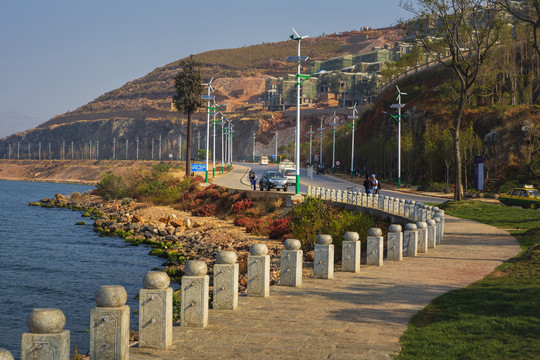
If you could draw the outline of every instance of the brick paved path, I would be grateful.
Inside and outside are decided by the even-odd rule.
[[[446,233],[443,244],[415,258],[406,258],[401,262],[385,262],[382,268],[363,266],[359,274],[336,272],[334,280],[304,279],[304,286],[298,289],[272,286],[270,298],[240,298],[238,309],[234,311],[210,310],[209,326],[204,329],[174,328],[173,347],[165,351],[132,348],[129,355],[131,360],[163,359],[392,359],[391,355],[400,350],[399,340],[410,318],[434,298],[450,290],[463,287],[483,277],[504,261],[519,252],[519,247],[514,239],[505,232],[486,225],[447,216]]]

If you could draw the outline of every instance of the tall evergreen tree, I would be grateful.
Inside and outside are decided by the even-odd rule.
[[[192,55],[188,58],[182,59],[179,63],[180,70],[174,78],[176,92],[173,98],[173,102],[176,109],[180,112],[187,114],[188,119],[187,128],[186,151],[186,176],[191,176],[191,160],[192,126],[192,115],[196,110],[205,104],[201,98],[204,92],[200,70],[200,63],[196,61]]]

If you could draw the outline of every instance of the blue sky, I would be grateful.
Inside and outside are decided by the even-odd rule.
[[[286,1],[282,0],[264,1],[236,1],[210,0],[204,1],[156,0],[150,1],[132,0],[1,0],[0,8],[0,113],[15,112],[45,120],[88,103],[103,93],[117,88],[129,81],[143,76],[156,68],[186,56],[208,50],[238,47],[260,43],[287,40],[293,26],[301,33],[314,36],[357,29],[367,25],[376,28],[394,25],[401,18],[411,15],[399,7],[399,0],[358,1]]]

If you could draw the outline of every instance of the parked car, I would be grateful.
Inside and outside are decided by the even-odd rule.
[[[287,191],[288,182],[284,175],[279,172],[275,171],[270,171],[264,173],[259,181],[259,185],[261,192],[264,188],[268,191],[273,188],[276,188],[279,192],[279,189],[283,189],[283,191]]]
[[[318,164],[316,170],[316,174],[325,174],[325,170],[326,168],[324,164]]]
[[[540,207],[540,192],[531,185],[524,185],[523,187],[510,190],[505,194],[499,195],[499,201],[508,206],[520,206],[524,208],[536,209]]]
[[[288,185],[295,185],[296,183],[296,170],[294,169],[286,169],[281,173],[284,175],[288,182]]]

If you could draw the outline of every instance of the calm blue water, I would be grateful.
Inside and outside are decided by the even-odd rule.
[[[94,293],[102,285],[122,285],[126,288],[131,314],[131,329],[137,329],[139,319],[133,314],[139,303],[134,299],[141,287],[144,274],[154,268],[159,268],[163,260],[148,255],[149,246],[126,246],[121,238],[100,237],[93,231],[91,219],[81,217],[81,213],[65,209],[33,207],[28,206],[28,202],[53,197],[56,193],[67,194],[89,190],[94,187],[81,185],[0,181],[0,347],[7,348],[16,358],[20,357],[21,334],[28,331],[25,321],[32,308],[60,308],[66,316],[66,329],[71,330],[71,347],[76,344],[83,354],[89,349],[89,324],[90,308],[95,306]],[[76,222],[85,220],[88,225],[76,226]]]

